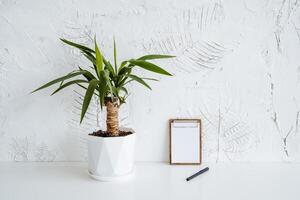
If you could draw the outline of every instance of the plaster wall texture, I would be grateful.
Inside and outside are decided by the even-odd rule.
[[[166,0],[113,0],[89,0],[85,1],[73,0],[44,1],[30,0],[0,0],[0,161],[79,161],[86,160],[86,149],[85,138],[88,132],[105,127],[105,113],[101,112],[96,98],[91,105],[87,117],[79,126],[80,105],[84,91],[77,87],[70,88],[52,97],[48,96],[54,88],[48,89],[35,94],[29,94],[33,89],[54,78],[65,74],[79,66],[87,66],[87,63],[78,51],[62,44],[58,38],[64,38],[92,46],[92,40],[95,34],[105,56],[111,59],[113,54],[113,37],[116,37],[119,61],[145,54],[167,54],[176,55],[174,60],[157,61],[175,76],[165,77],[137,70],[137,74],[157,78],[161,81],[151,83],[152,92],[135,83],[129,86],[130,96],[127,103],[121,110],[120,122],[123,126],[135,128],[137,135],[137,145],[136,158],[140,161],[168,161],[168,118],[201,118],[203,122],[203,154],[205,162],[223,162],[265,161],[296,162],[300,161],[300,27],[300,19],[299,0],[230,0],[226,1]]]

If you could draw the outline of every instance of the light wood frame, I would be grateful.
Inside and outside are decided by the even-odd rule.
[[[170,119],[169,122],[169,163],[172,165],[200,165],[202,162],[202,123],[201,119],[194,119],[181,118],[177,119]],[[172,155],[171,151],[172,143],[172,135],[171,126],[174,121],[197,121],[195,122],[199,123],[199,132],[200,130],[199,137],[200,144],[199,147],[199,158],[200,162],[198,163],[176,163],[172,162]]]

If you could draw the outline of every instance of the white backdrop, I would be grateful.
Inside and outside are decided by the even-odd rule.
[[[73,87],[50,98],[51,89],[31,95],[30,91],[53,78],[63,75],[79,66],[86,66],[87,63],[78,51],[62,44],[58,39],[61,37],[92,46],[92,39],[95,34],[106,57],[112,58],[112,38],[116,37],[119,60],[138,56],[148,53],[156,53],[177,55],[175,60],[158,62],[175,75],[172,77],[155,76],[160,82],[151,83],[153,90],[149,91],[138,85],[131,85],[128,104],[122,108],[121,125],[133,127],[138,134],[137,153],[137,160],[164,161],[168,160],[168,119],[178,117],[189,118],[202,118],[204,125],[204,161],[300,161],[300,133],[299,128],[300,104],[300,17],[299,2],[295,0],[232,0],[228,1],[170,0],[91,0],[87,1],[71,0],[52,1],[48,0],[0,0],[0,161],[74,161],[86,159],[85,135],[103,125],[104,117],[96,103],[91,106],[86,120],[79,126],[79,117],[82,89]],[[135,71],[148,77],[153,74],[147,72]]]

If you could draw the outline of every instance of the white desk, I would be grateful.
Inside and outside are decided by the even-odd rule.
[[[181,199],[194,200],[261,200],[300,200],[300,164],[289,164],[271,163],[253,164],[249,163],[237,164],[206,164],[210,167],[210,171],[188,182],[184,179],[198,170],[200,166],[171,166],[165,163],[137,163],[135,176],[131,181],[113,182],[98,182],[90,179],[86,171],[86,163],[0,163],[0,200],[76,200],[88,200],[93,199],[102,200],[164,200],[168,199],[173,200]]]

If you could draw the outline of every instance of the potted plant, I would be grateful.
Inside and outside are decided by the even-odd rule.
[[[126,60],[118,64],[117,59],[116,45],[114,40],[114,59],[113,64],[104,58],[100,51],[95,38],[94,41],[95,44],[93,49],[86,46],[63,39],[61,41],[80,50],[82,54],[90,61],[92,66],[88,70],[80,67],[66,75],[51,81],[33,91],[35,92],[58,83],[58,88],[50,95],[52,95],[71,85],[76,85],[86,90],[82,105],[80,120],[81,123],[89,106],[91,100],[94,95],[98,96],[101,109],[106,106],[107,114],[106,122],[107,126],[107,130],[99,130],[88,135],[88,158],[89,172],[92,177],[99,180],[108,181],[125,177],[133,173],[134,165],[135,133],[132,131],[120,130],[118,116],[120,106],[125,103],[128,92],[126,87],[128,83],[136,81],[151,90],[151,87],[147,84],[145,80],[156,80],[156,79],[140,77],[134,73],[133,69],[137,67],[153,72],[164,75],[171,76],[171,74],[162,68],[148,61],[150,60],[170,58],[174,57],[169,55],[146,55],[139,58]]]

